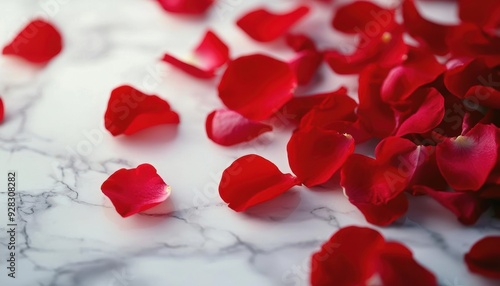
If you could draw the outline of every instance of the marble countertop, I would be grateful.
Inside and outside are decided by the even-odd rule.
[[[213,28],[231,48],[232,57],[261,51],[286,60],[294,54],[282,44],[260,44],[252,41],[234,25],[234,20],[246,10],[266,2],[262,0],[220,0],[204,19],[192,19],[169,15],[153,0],[39,0],[1,0],[0,5],[0,45],[5,45],[32,17],[41,16],[49,19],[63,32],[64,51],[46,67],[38,67],[0,55],[0,94],[6,106],[6,118],[0,129],[0,285],[78,286],[235,285],[308,285],[309,259],[312,253],[339,228],[349,225],[368,225],[359,211],[347,201],[340,190],[328,191],[298,187],[278,198],[243,214],[232,211],[220,199],[217,189],[222,171],[239,156],[256,153],[270,159],[284,172],[289,172],[285,146],[291,132],[284,122],[275,122],[276,130],[254,141],[229,148],[217,146],[206,137],[204,123],[207,114],[222,105],[216,93],[217,80],[201,81],[190,77],[158,61],[165,51],[184,57],[200,39],[207,28]],[[494,282],[469,273],[462,258],[474,242],[487,235],[500,235],[500,223],[485,215],[472,227],[463,227],[451,213],[427,198],[412,198],[408,215],[390,228],[378,228],[387,239],[400,241],[412,249],[418,261],[437,275],[440,285],[457,286],[496,285]],[[130,84],[144,92],[157,94],[168,100],[182,118],[178,130],[156,127],[131,137],[112,137],[103,127],[103,116],[111,89],[122,84]],[[140,215],[122,219],[99,189],[102,182],[117,169],[141,164],[150,162],[173,190],[169,202]],[[17,279],[6,276],[7,239],[6,179],[8,170],[18,171]],[[339,48],[353,48],[350,40],[332,32],[330,26],[331,12],[315,2],[313,15],[300,24],[297,30],[310,32]],[[356,76],[334,76],[325,66],[324,78],[315,91],[326,91],[345,85],[351,93],[356,93]],[[452,3],[425,4],[425,16],[446,21],[454,21]],[[266,3],[271,8],[285,11],[301,1],[289,1]]]

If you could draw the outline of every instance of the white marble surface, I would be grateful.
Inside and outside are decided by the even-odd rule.
[[[231,47],[233,56],[263,51],[286,60],[294,54],[281,43],[264,45],[253,42],[234,25],[234,19],[244,11],[266,1],[221,0],[204,19],[193,20],[167,14],[153,0],[15,0],[0,0],[0,45],[7,43],[31,17],[43,14],[61,29],[65,43],[63,52],[46,67],[38,68],[17,60],[0,55],[0,94],[6,106],[6,121],[0,125],[0,285],[86,286],[227,285],[308,285],[309,256],[339,228],[348,225],[367,225],[363,217],[343,196],[341,191],[309,190],[300,186],[274,201],[252,210],[249,214],[235,213],[222,202],[217,193],[217,186],[222,170],[238,157],[250,153],[258,153],[276,163],[282,171],[289,171],[285,146],[291,131],[280,120],[275,122],[276,130],[253,142],[230,148],[219,147],[208,140],[204,130],[205,115],[221,105],[216,93],[216,81],[198,81],[158,62],[164,51],[185,56],[201,37],[207,27],[213,28]],[[380,230],[387,238],[403,242],[412,249],[418,261],[437,275],[440,285],[459,286],[496,285],[491,281],[469,273],[462,260],[463,255],[475,241],[487,235],[500,234],[500,223],[486,215],[473,227],[462,227],[448,211],[426,198],[413,198],[407,217],[394,226]],[[177,131],[158,127],[129,138],[115,138],[103,129],[103,116],[111,89],[125,83],[167,99],[181,116],[181,124]],[[115,169],[133,167],[145,162],[153,164],[173,190],[171,201],[144,214],[123,219],[113,209],[110,202],[100,191],[100,185]],[[18,171],[19,203],[17,243],[18,268],[16,280],[6,277],[6,179],[8,170]],[[314,4],[314,16],[301,23],[295,30],[313,32],[322,40],[321,45],[350,49],[352,41],[334,33],[329,26],[331,10]],[[354,95],[357,79],[353,76],[334,76],[324,67],[325,80],[316,89],[324,92],[345,84]],[[426,6],[426,16],[443,21],[454,21],[454,16],[441,16],[454,11],[447,3]],[[287,10],[301,1],[267,2],[268,7]]]

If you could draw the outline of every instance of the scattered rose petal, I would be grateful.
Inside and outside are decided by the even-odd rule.
[[[60,53],[62,49],[62,38],[58,30],[50,23],[40,19],[36,19],[31,22],[25,27],[21,31],[13,40],[3,48],[3,55],[13,55],[37,64],[44,64],[48,62]]]
[[[290,174],[284,174],[271,162],[266,159],[254,154],[250,154],[239,158],[224,170],[219,186],[219,193],[223,201],[229,204],[230,208],[238,212],[244,211],[250,207],[272,199],[287,191],[292,187],[300,184],[297,178]]]
[[[167,11],[173,13],[179,14],[196,15],[204,14],[211,6],[215,0],[157,0],[162,7]]]
[[[165,54],[162,60],[195,77],[204,79],[209,78],[214,78],[216,70],[225,64],[229,61],[229,48],[212,32],[208,30],[203,39],[194,51],[192,60],[194,64],[182,61],[181,61],[169,54]]]
[[[464,257],[466,263],[470,271],[477,274],[487,277],[496,279],[500,279],[500,248],[498,247],[500,244],[500,236],[490,236],[482,239],[475,243],[469,251]]]
[[[2,100],[0,97],[0,123],[2,123],[4,118],[4,105]]]
[[[356,1],[340,7],[337,11],[332,22],[332,26],[336,29],[342,32],[352,34],[358,34],[365,33],[367,30],[374,29],[372,26],[379,30],[393,24],[394,20],[394,10],[385,9],[371,2],[365,1]]]
[[[206,131],[209,138],[216,143],[225,146],[229,146],[249,141],[264,133],[272,130],[272,127],[266,124],[247,119],[238,113],[230,110],[222,109],[218,109],[209,114],[206,121]]]
[[[255,54],[241,57],[231,62],[223,75],[218,88],[220,98],[227,107],[250,119],[258,121],[268,118],[281,108],[281,107],[293,97],[293,93],[297,85],[297,80],[292,70],[288,64],[265,55]]]
[[[287,147],[288,160],[292,171],[303,184],[308,187],[319,185],[326,182],[340,169],[347,158],[354,150],[354,139],[349,134],[340,134],[335,131],[324,130],[314,127],[296,129],[289,141]]]
[[[254,40],[261,42],[270,42],[282,36],[296,23],[309,13],[309,8],[306,6],[301,6],[289,12],[281,14],[276,14],[262,8],[261,9],[257,9],[246,14],[237,21],[237,25]]]
[[[299,85],[305,85],[309,84],[311,80],[314,76],[323,61],[323,54],[314,50],[304,50],[306,51],[299,52],[295,58],[289,63],[296,76]]]
[[[169,103],[155,95],[147,95],[137,90],[130,86],[125,85],[115,88],[112,92],[110,97],[105,115],[105,128],[114,136],[122,134],[127,135],[131,135],[149,127],[165,124],[178,124],[180,121],[178,114],[172,110]]]
[[[157,171],[151,164],[141,164],[137,168],[129,169],[121,169],[112,174],[101,186],[102,192],[110,199],[118,213],[124,218],[151,208],[165,201],[169,196],[171,191],[170,188],[157,173]]]
[[[312,39],[306,35],[302,34],[287,34],[286,37],[286,44],[296,52],[306,51],[307,50],[312,51],[316,51],[317,50],[316,45]]]

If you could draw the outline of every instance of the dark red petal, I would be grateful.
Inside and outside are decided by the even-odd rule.
[[[446,41],[447,36],[450,32],[451,26],[434,23],[422,17],[418,11],[413,0],[404,0],[402,7],[405,28],[411,36],[417,40],[422,45],[428,47],[437,55],[446,55],[449,51]]]
[[[394,11],[390,10],[384,9],[371,2],[365,1],[357,1],[343,6],[338,9],[333,19],[332,24],[334,28],[342,32],[354,34],[355,33],[363,34],[368,32],[372,33],[372,31],[379,31],[393,24],[394,20]]]
[[[466,56],[475,57],[479,55],[493,57],[493,58],[497,57],[500,46],[500,38],[495,36],[491,36],[486,33],[478,26],[472,23],[462,23],[459,25],[452,28],[447,38],[447,43],[450,48],[451,53],[456,56]]]
[[[329,240],[322,245],[321,250],[313,254],[311,258],[311,276],[310,281],[312,286],[327,286],[331,285],[340,286],[365,285],[365,283],[375,272],[373,261],[377,254],[377,250],[384,245],[384,239],[377,231],[367,228],[354,226],[350,226],[341,229],[334,234]]]
[[[470,225],[475,224],[480,217],[489,207],[485,200],[481,199],[477,193],[473,192],[453,192],[439,191],[423,186],[415,186],[414,191],[418,193],[427,194],[454,214],[455,214],[460,222],[466,225]]]
[[[179,14],[197,15],[205,13],[208,9],[213,4],[214,0],[157,0],[164,9],[169,12]]]
[[[4,105],[2,100],[0,97],[0,122],[1,124],[4,118]]]
[[[105,128],[114,136],[122,134],[127,135],[131,135],[149,127],[165,124],[177,124],[180,122],[178,114],[172,110],[169,103],[155,95],[147,95],[129,86],[124,85],[116,88],[112,91],[105,115]]]
[[[243,16],[237,21],[237,25],[252,38],[257,41],[264,42],[270,42],[284,35],[292,26],[306,15],[308,14],[310,9],[306,6],[301,6],[289,12],[282,14],[277,14],[270,12],[263,8],[252,11]]]
[[[211,78],[215,76],[215,71],[229,61],[229,48],[212,32],[208,30],[203,39],[194,51],[193,58],[194,64],[188,63],[181,61],[169,54],[165,54],[162,60],[172,65],[193,76],[200,78]]]
[[[498,247],[500,244],[500,236],[490,236],[482,239],[475,243],[469,251],[464,257],[466,263],[470,271],[477,274],[487,277],[491,278],[500,279],[500,247]]]
[[[473,0],[458,0],[459,6],[459,16],[462,21],[467,22],[471,22],[476,24],[481,27],[486,31],[493,31],[500,23],[500,6],[498,0],[484,0],[480,2]]]
[[[230,208],[238,212],[243,211],[250,207],[272,199],[287,191],[294,186],[300,184],[296,177],[290,174],[284,174],[271,162],[266,159],[254,154],[250,154],[239,158],[224,170],[219,186],[219,193],[222,199],[229,204]]]
[[[247,118],[258,121],[265,119],[271,116],[293,97],[293,93],[297,85],[297,80],[292,70],[288,64],[265,55],[255,54],[241,57],[231,62],[223,75],[218,87],[219,96],[223,102],[228,108],[238,112]]]
[[[486,86],[472,86],[467,92],[464,97],[466,99],[470,101],[479,103],[481,105],[492,108],[496,109],[500,109],[500,90],[495,89],[494,87]]]
[[[250,120],[233,111],[224,109],[218,109],[209,114],[206,121],[206,131],[209,138],[216,143],[225,146],[229,146],[249,141],[264,133],[272,130],[272,127],[266,124]]]
[[[316,73],[321,64],[323,60],[323,54],[319,52],[312,50],[306,50],[297,54],[297,56],[289,63],[296,76],[299,85],[307,85],[311,80]]]
[[[121,169],[112,174],[101,186],[102,192],[110,199],[118,213],[123,217],[127,217],[146,210],[160,204],[168,198],[170,194],[170,188],[157,173],[157,171],[151,164],[141,164],[137,168],[129,169]]]
[[[354,139],[349,134],[340,134],[335,131],[328,131],[313,127],[301,128],[295,131],[288,142],[287,149],[288,158],[290,166],[293,172],[303,184],[309,187],[315,186],[326,182],[340,169],[347,158],[354,150]]]
[[[287,34],[286,37],[286,42],[288,46],[292,48],[295,52],[299,52],[307,50],[311,50],[315,51],[316,49],[316,45],[312,39],[306,35],[302,34]]]
[[[62,48],[62,39],[58,30],[50,23],[40,19],[36,19],[31,22],[25,27],[21,31],[10,43],[3,48],[3,55],[12,55],[20,57],[28,61],[39,64],[43,64],[48,62],[61,52]]]
[[[497,156],[497,146],[495,136],[496,128],[491,125],[478,124],[467,133],[452,139],[447,139],[437,145],[436,150],[437,162],[440,170],[444,177],[452,188],[456,190],[479,190],[486,180],[490,172],[496,164]]]
[[[379,250],[380,252],[377,261],[377,271],[379,274],[384,286],[398,286],[402,285],[415,286],[438,286],[437,281],[434,275],[428,270],[422,266],[414,259],[411,251],[405,246],[396,242],[388,242]]]
[[[286,120],[290,120],[297,124],[299,123],[305,114],[306,114],[314,107],[321,104],[326,98],[333,94],[337,93],[338,91],[333,92],[316,94],[312,95],[299,96],[295,96],[290,100],[281,108],[280,113]],[[348,92],[345,88],[341,88],[344,92]]]
[[[341,185],[344,189],[346,195],[351,203],[357,207],[363,214],[368,222],[378,225],[388,225],[406,213],[408,206],[408,202],[403,192],[408,184],[408,179],[404,174],[400,174],[398,169],[391,166],[383,165],[371,158],[357,154],[353,154],[346,161],[341,171]],[[361,181],[359,175],[363,173],[363,178]]]

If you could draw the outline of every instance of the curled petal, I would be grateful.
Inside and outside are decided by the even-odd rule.
[[[206,131],[209,138],[216,143],[225,146],[229,146],[248,141],[253,139],[264,133],[272,130],[272,127],[266,124],[250,120],[231,110],[220,109],[214,111],[208,115],[206,122]]]
[[[286,44],[296,52],[307,51],[305,50],[315,51],[317,50],[316,45],[312,39],[306,35],[302,34],[287,34],[286,37]]]
[[[37,64],[44,64],[48,62],[60,53],[62,49],[62,38],[58,30],[50,23],[40,19],[36,19],[31,22],[25,27],[21,31],[13,40],[3,48],[3,55],[13,55]]]
[[[450,186],[456,190],[478,190],[482,187],[491,171],[496,164],[497,156],[497,145],[495,137],[496,129],[493,125],[478,124],[464,135],[461,135],[455,138],[449,138],[437,145],[436,150],[436,156],[439,169]]]
[[[294,132],[289,141],[287,147],[288,161],[293,172],[303,184],[309,187],[315,186],[326,182],[340,169],[347,158],[354,150],[354,139],[349,134],[339,134],[338,132],[319,129],[314,127],[302,128]]]
[[[147,95],[129,86],[124,85],[116,88],[112,91],[105,115],[105,128],[114,136],[122,134],[127,135],[131,135],[149,127],[164,124],[178,124],[180,121],[178,114],[172,110],[169,103],[155,95]]]
[[[267,118],[271,116],[293,97],[293,93],[297,85],[297,80],[292,70],[288,64],[264,55],[256,54],[241,57],[231,62],[223,75],[218,87],[219,96],[223,103],[229,108],[237,112],[250,119],[259,121]]]
[[[112,202],[117,212],[124,218],[151,208],[165,201],[169,196],[171,191],[170,188],[157,173],[156,169],[149,164],[141,164],[137,168],[129,169],[121,169],[112,174],[101,186],[102,191]]]
[[[301,6],[289,12],[282,14],[277,14],[270,12],[265,9],[258,9],[250,12],[242,17],[237,21],[237,25],[253,39],[260,42],[270,42],[282,36],[296,23],[309,13],[309,8],[306,6]]]
[[[202,78],[214,78],[216,70],[225,64],[229,61],[229,48],[212,32],[208,30],[203,39],[194,51],[192,60],[193,64],[181,61],[169,54],[165,54],[162,60],[195,77]]]
[[[312,50],[307,50],[299,53],[290,63],[290,65],[295,74],[297,78],[298,85],[307,85],[311,80],[316,73],[321,64],[323,60],[323,54],[319,52]]]
[[[219,193],[222,199],[229,204],[230,208],[238,212],[244,211],[250,207],[272,199],[287,191],[294,186],[300,184],[296,177],[290,174],[284,174],[271,162],[266,159],[254,154],[250,154],[239,158],[224,170],[219,187]]]
[[[500,245],[500,236],[490,236],[482,239],[475,243],[469,251],[464,257],[466,263],[470,271],[477,274],[487,277],[491,278],[500,279],[500,248],[497,246]]]
[[[171,13],[191,15],[195,15],[204,14],[208,9],[213,4],[214,0],[157,0],[163,9]]]

